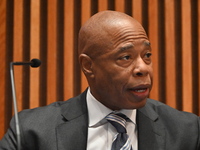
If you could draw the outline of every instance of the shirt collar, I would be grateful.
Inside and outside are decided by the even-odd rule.
[[[89,127],[92,127],[97,125],[97,127],[99,123],[101,124],[105,123],[104,119],[108,114],[112,113],[113,111],[105,106],[101,103],[91,94],[90,89],[91,88],[88,88],[87,95],[86,97],[88,110],[89,120]],[[136,109],[121,109],[123,110],[115,111],[114,112],[115,113],[120,112],[124,114],[135,124],[136,124]],[[98,116],[97,114],[98,111]]]

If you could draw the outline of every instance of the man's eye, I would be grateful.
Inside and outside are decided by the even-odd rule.
[[[120,59],[125,60],[131,59],[130,58],[130,56],[124,56]]]
[[[150,58],[152,54],[153,53],[147,53],[145,56],[145,57]]]

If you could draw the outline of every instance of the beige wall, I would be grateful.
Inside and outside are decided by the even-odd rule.
[[[177,109],[200,114],[200,19],[200,0],[0,0],[0,130],[0,139],[7,129],[12,115],[12,96],[10,83],[9,62],[14,61],[28,61],[35,57],[41,59],[42,65],[38,68],[33,68],[18,66],[14,66],[17,96],[19,110],[41,106],[60,100],[65,100],[80,93],[87,87],[87,83],[80,70],[77,60],[77,36],[80,26],[93,14],[99,11],[110,9],[124,12],[134,17],[143,24],[152,44],[153,54],[154,80],[154,87],[151,93],[150,97],[163,102]]]

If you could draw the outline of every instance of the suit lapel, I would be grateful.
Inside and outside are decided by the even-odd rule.
[[[63,123],[59,124],[56,128],[57,144],[58,150],[63,150],[70,149],[68,150],[79,149],[86,149],[87,143],[87,137],[88,121],[88,117],[86,101],[86,92],[84,92],[84,93],[77,97],[70,100],[68,100],[66,104],[62,106],[62,110],[61,110],[63,118]]]
[[[138,137],[138,150],[164,150],[165,148],[165,130],[162,124],[159,120],[158,115],[153,109],[154,108],[150,107],[148,103],[145,106],[137,111],[137,119]]]

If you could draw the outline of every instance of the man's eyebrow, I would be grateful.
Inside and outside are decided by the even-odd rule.
[[[134,47],[133,44],[130,44],[126,45],[122,47],[119,48],[119,52],[120,50],[121,52],[129,49]]]
[[[144,45],[147,46],[151,46],[151,43],[148,41],[144,41]]]

